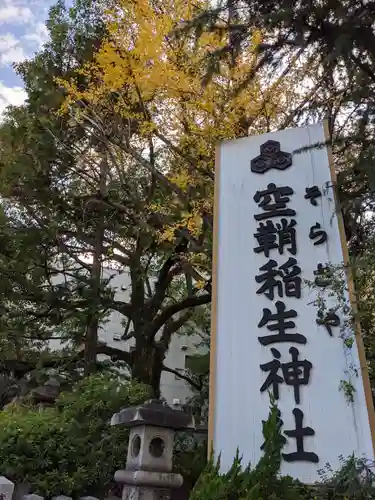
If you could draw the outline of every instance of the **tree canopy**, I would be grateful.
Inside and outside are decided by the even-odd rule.
[[[296,4],[285,0],[261,2],[222,2],[144,1],[76,0],[72,9],[66,9],[60,1],[52,8],[47,24],[51,39],[33,59],[18,66],[28,97],[24,106],[8,109],[0,128],[0,191],[2,199],[1,228],[4,245],[0,251],[2,288],[4,363],[12,369],[23,366],[22,374],[35,364],[36,352],[52,336],[70,342],[69,360],[76,367],[81,361],[87,375],[98,368],[97,355],[103,353],[126,362],[133,376],[159,390],[161,371],[171,369],[164,364],[172,337],[200,316],[193,311],[211,302],[211,264],[215,146],[221,140],[266,132],[329,118],[341,202],[350,248],[358,266],[357,286],[371,296],[372,274],[363,271],[373,253],[373,69],[371,21],[372,2],[300,2]],[[126,351],[106,346],[99,341],[99,327],[113,311],[123,316],[122,338],[129,343]],[[129,279],[129,298],[120,298],[102,272],[104,266],[112,266]],[[370,308],[362,304],[363,324],[370,353],[373,335]],[[63,360],[49,353],[44,362],[57,365]]]
[[[256,30],[240,50],[234,51],[223,62],[220,76],[205,82],[204,62],[212,52],[223,49],[231,35],[227,28],[230,19],[223,19],[221,33],[204,30],[199,37],[173,32],[182,19],[189,20],[209,6],[205,1],[192,6],[189,2],[122,2],[114,6],[109,2],[77,2],[69,12],[60,3],[52,9],[48,23],[51,40],[34,59],[19,66],[18,70],[25,82],[28,98],[24,107],[9,109],[0,131],[1,192],[4,200],[4,235],[19,247],[16,261],[4,252],[4,279],[17,293],[17,302],[11,297],[10,321],[19,316],[19,307],[24,307],[28,332],[18,332],[22,339],[30,331],[46,340],[57,333],[73,343],[72,362],[76,363],[82,351],[86,373],[95,371],[97,353],[108,354],[126,362],[135,378],[151,385],[158,394],[161,372],[167,368],[164,361],[172,336],[194,318],[193,309],[211,301],[211,258],[213,203],[214,149],[217,141],[276,128],[288,114],[288,106],[299,102],[301,96],[293,84],[307,68],[296,67],[288,76],[281,75],[264,84],[267,74],[256,71],[258,60],[257,48],[264,35],[261,29]],[[122,351],[100,344],[98,336],[99,324],[114,310],[124,317],[123,339],[132,342],[132,349]],[[114,265],[131,280],[129,301],[118,299],[109,280],[103,279],[101,270],[107,265]],[[25,352],[13,355],[19,364]],[[32,251],[19,261],[28,246]],[[240,90],[233,95],[232,89],[239,86]]]

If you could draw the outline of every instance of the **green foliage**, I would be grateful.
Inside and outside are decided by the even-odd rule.
[[[57,337],[74,350],[69,363],[74,370],[83,357],[85,373],[93,373],[97,354],[104,354],[126,363],[133,376],[153,387],[154,393],[158,395],[164,359],[172,337],[191,316],[191,308],[209,303],[212,296],[195,287],[185,267],[186,255],[196,246],[201,253],[202,241],[198,245],[183,235],[173,245],[160,239],[160,231],[164,224],[163,216],[155,212],[154,204],[170,197],[168,185],[161,185],[154,171],[160,161],[164,172],[172,167],[163,147],[148,143],[150,161],[137,149],[133,156],[119,146],[123,138],[131,139],[138,129],[136,122],[125,120],[112,108],[98,110],[99,122],[107,125],[97,134],[95,122],[77,120],[75,116],[59,113],[66,91],[56,82],[74,78],[82,92],[87,87],[87,77],[78,70],[91,61],[106,32],[104,9],[112,3],[95,0],[74,0],[69,8],[60,0],[51,8],[47,25],[49,40],[34,57],[15,67],[24,84],[28,99],[22,107],[9,107],[0,126],[0,188],[1,202],[0,235],[4,241],[0,253],[0,300],[6,307],[0,331],[0,353],[6,352],[7,364],[10,368],[24,359],[26,350],[39,351],[46,348],[49,336]],[[135,338],[134,351],[130,353],[98,342],[99,329],[113,312],[122,317],[117,333],[125,340]],[[106,267],[118,270],[129,283],[126,294],[116,295],[112,284],[115,280],[101,272]],[[79,99],[80,111],[86,106],[84,100]],[[117,98],[113,95],[113,106]]]
[[[342,499],[362,500],[373,499],[375,494],[373,464],[365,459],[358,459],[352,456],[347,459],[340,458],[342,465],[339,471],[333,474],[331,469],[328,465],[321,473],[322,481],[319,490],[319,498],[338,499]]]
[[[242,468],[242,459],[238,452],[228,473],[220,474],[220,456],[216,463],[211,458],[196,484],[189,498],[191,500],[337,500],[369,500],[375,498],[374,475],[368,462],[350,457],[347,461],[342,460],[343,465],[340,471],[334,474],[327,466],[321,473],[321,482],[315,486],[307,486],[287,476],[281,477],[279,473],[281,458],[281,452],[284,442],[278,426],[277,419],[278,412],[275,404],[272,401],[268,420],[264,423],[263,432],[265,440],[264,455],[253,469],[249,464],[246,468]]]
[[[71,341],[74,346],[81,345],[88,322],[87,317],[92,306],[101,320],[107,312],[88,295],[90,288],[89,270],[80,264],[79,255],[91,248],[88,244],[84,247],[77,236],[65,253],[62,232],[72,234],[76,228],[77,210],[68,193],[78,196],[83,193],[71,172],[77,162],[69,148],[73,143],[76,148],[83,136],[81,129],[69,127],[67,120],[56,115],[64,95],[54,82],[54,78],[74,74],[78,67],[91,57],[103,33],[103,24],[100,18],[99,2],[95,0],[78,0],[74,3],[75,11],[73,18],[61,0],[51,8],[47,25],[49,40],[33,58],[16,66],[16,70],[23,80],[28,101],[21,107],[9,107],[3,117],[0,129],[0,188],[2,195],[0,223],[0,233],[3,243],[0,253],[0,289],[1,305],[0,344],[1,358],[13,372],[20,361],[35,359],[41,350],[47,351],[46,339],[55,336]],[[102,280],[104,301],[112,294],[106,281]],[[79,225],[89,226],[80,219]]]
[[[128,431],[120,426],[111,427],[109,423],[112,414],[124,407],[143,402],[148,396],[148,389],[142,385],[123,381],[107,375],[96,375],[84,379],[76,384],[71,392],[64,393],[58,398],[56,407],[40,409],[36,408],[12,406],[0,413],[0,472],[15,482],[27,481],[31,484],[33,492],[49,496],[61,494],[98,494],[107,490],[113,480],[113,474],[119,468],[123,467],[127,449]]]
[[[184,432],[177,434],[175,440],[173,464],[174,464],[174,471],[180,473],[184,479],[184,485],[189,488],[193,488],[207,464],[207,440],[196,440],[191,434]]]
[[[375,324],[374,320],[375,316],[375,276],[374,271],[375,267],[375,239],[373,236],[367,239],[365,247],[361,255],[352,259],[352,267],[357,293],[357,306],[360,323],[366,351],[366,357],[368,362],[370,379],[373,387],[375,380]]]
[[[269,471],[260,464],[255,469],[251,470],[250,465],[243,470],[240,456],[237,454],[229,471],[224,474],[220,474],[219,470],[220,466],[220,460],[216,463],[210,462],[198,482],[189,498],[193,500],[273,500],[281,499],[288,500],[298,500],[313,498],[304,494],[308,490],[301,484],[289,477],[278,478],[277,475],[269,475]]]
[[[234,499],[265,500],[280,498],[293,500],[301,497],[293,493],[299,491],[292,488],[293,481],[288,478],[279,481],[277,475],[280,467],[281,453],[284,441],[279,429],[277,420],[278,410],[274,402],[271,402],[270,413],[268,420],[264,422],[263,431],[265,442],[264,454],[255,468],[251,469],[250,465],[243,469],[241,464],[242,460],[238,452],[230,469],[226,474],[220,474],[220,458],[216,463],[211,459],[206,469],[199,479],[189,500],[207,500],[211,499],[220,500]]]

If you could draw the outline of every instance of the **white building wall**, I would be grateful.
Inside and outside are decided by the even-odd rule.
[[[165,365],[170,368],[176,370],[184,370],[185,366],[185,356],[198,353],[196,346],[201,338],[197,335],[185,335],[173,334],[168,353],[165,361]],[[168,404],[172,404],[175,399],[179,399],[181,404],[185,403],[193,394],[187,382],[173,374],[163,371],[161,379],[161,394],[167,400]],[[134,341],[117,341],[113,339],[114,335],[122,335],[124,331],[124,327],[120,324],[123,317],[120,313],[115,311],[110,314],[109,322],[104,325],[99,334],[100,340],[111,346],[128,351]],[[130,281],[129,277],[126,273],[120,274],[115,270],[105,269],[103,273],[104,278],[112,276],[110,285],[117,289],[116,296],[116,300],[128,301],[130,296]]]
[[[180,335],[176,333],[172,337],[169,350],[165,361],[165,365],[170,368],[176,370],[184,370],[185,366],[185,356],[198,353],[196,346],[201,338],[197,335]],[[101,327],[99,333],[99,340],[112,347],[126,351],[128,352],[134,342],[134,338],[127,341],[119,340],[115,340],[116,336],[121,337],[124,332],[124,327],[121,322],[125,317],[116,311],[113,311],[106,322]],[[193,394],[187,382],[171,373],[163,371],[161,379],[161,394],[166,400],[171,405],[177,398],[183,405]],[[130,297],[130,281],[129,276],[125,273],[120,274],[117,270],[109,269],[103,270],[103,278],[107,278],[111,276],[110,286],[116,289],[116,300],[127,302]],[[58,349],[61,344],[57,340],[50,343],[52,349]],[[102,359],[106,357],[102,355]]]

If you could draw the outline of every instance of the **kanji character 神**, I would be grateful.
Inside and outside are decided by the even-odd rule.
[[[273,395],[277,401],[279,398],[279,385],[285,383],[286,385],[294,387],[294,395],[296,404],[300,404],[300,386],[304,386],[309,383],[312,366],[311,362],[306,360],[299,360],[299,350],[295,347],[291,347],[289,351],[292,358],[292,362],[282,363],[280,362],[281,354],[276,348],[270,348],[274,358],[271,362],[261,365],[260,368],[265,372],[269,372],[269,375],[259,390],[263,392],[272,386]],[[280,370],[282,374],[282,378],[279,374]]]

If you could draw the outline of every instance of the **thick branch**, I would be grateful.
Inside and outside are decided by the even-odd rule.
[[[8,359],[0,361],[0,373],[14,373],[17,378],[21,378],[30,372],[37,369],[38,367],[43,368],[55,368],[65,366],[83,361],[83,347],[78,352],[68,359],[66,357],[62,356],[51,357],[42,361],[39,356],[33,360],[28,360]],[[132,364],[132,357],[131,353],[102,344],[102,345],[99,344],[96,349],[96,354],[102,354],[110,356],[113,359],[124,361],[130,365]]]
[[[108,303],[108,309],[112,309],[131,319],[133,314],[133,307],[129,303],[113,300],[108,300],[104,299],[104,303]]]
[[[202,295],[196,295],[188,297],[181,301],[175,304],[173,304],[163,309],[160,313],[155,319],[148,332],[149,336],[155,336],[162,327],[173,315],[178,313],[183,310],[201,305],[207,304],[211,302],[211,293],[207,293]]]
[[[152,314],[158,310],[163,302],[164,301],[167,290],[173,279],[180,271],[181,269],[179,265],[175,266],[176,262],[176,258],[170,256],[164,263],[160,270],[157,281],[155,285],[155,292],[149,301],[147,305]]]
[[[165,349],[168,349],[170,340],[172,335],[176,332],[189,320],[192,315],[192,309],[188,309],[185,313],[180,315],[177,319],[173,321],[172,319],[167,322],[164,327],[160,342],[164,344]]]
[[[133,362],[133,358],[132,354],[127,351],[126,351],[103,344],[98,344],[96,354],[101,354],[108,355],[113,360],[118,360],[126,362],[129,366],[131,366]]]

